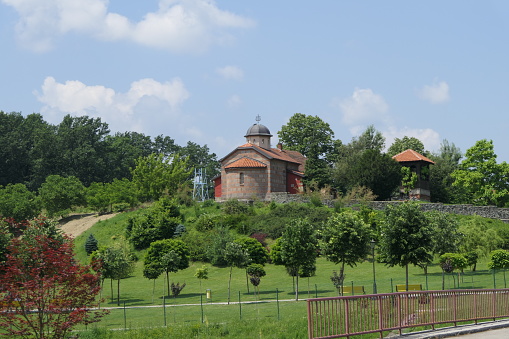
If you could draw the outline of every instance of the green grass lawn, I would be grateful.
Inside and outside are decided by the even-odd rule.
[[[259,295],[255,295],[253,285],[247,285],[245,271],[237,268],[233,269],[230,295],[231,305],[217,305],[228,300],[228,284],[229,268],[218,268],[205,263],[209,268],[208,279],[200,282],[194,275],[197,268],[201,268],[204,263],[192,262],[189,268],[170,275],[170,282],[187,283],[178,298],[162,299],[167,294],[164,274],[154,281],[142,277],[144,251],[138,252],[139,260],[131,277],[120,281],[120,308],[117,308],[117,283],[113,282],[113,298],[109,279],[104,282],[102,296],[105,300],[101,307],[115,307],[101,322],[90,326],[82,336],[90,335],[107,338],[129,333],[129,337],[166,337],[170,335],[174,338],[194,337],[251,336],[246,333],[265,338],[307,338],[306,302],[286,301],[295,299],[294,280],[286,272],[285,267],[269,264],[265,266],[267,275],[261,279]],[[318,257],[316,276],[299,279],[299,299],[336,296],[337,292],[330,279],[333,270],[339,270],[339,266]],[[461,276],[459,287],[457,274],[445,275],[445,288],[503,288],[507,285],[503,272],[497,272],[495,276],[487,267],[487,262],[478,263],[476,272],[467,271]],[[91,232],[103,246],[123,236],[128,214],[119,214],[113,218],[99,222],[86,232],[75,239],[77,258],[86,263],[88,259],[84,250],[84,242]],[[376,262],[375,267],[378,293],[395,292],[395,284],[405,284],[405,269],[400,267],[388,267]],[[366,261],[353,268],[346,267],[345,285],[364,286],[367,293],[373,293],[373,262]],[[422,284],[423,289],[432,290],[442,289],[442,271],[437,264],[429,266],[427,277],[421,268],[409,267],[409,284]],[[130,328],[130,332],[106,331],[102,329],[120,329]],[[260,303],[249,303],[238,306],[237,301],[246,302],[262,301]],[[206,290],[210,290],[212,299],[206,299]],[[154,306],[162,306],[163,302],[169,306],[165,308]],[[150,305],[155,307],[131,308]]]

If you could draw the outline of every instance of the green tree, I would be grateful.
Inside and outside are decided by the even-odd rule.
[[[154,154],[145,157],[141,157],[136,160],[136,166],[132,171],[132,181],[139,193],[139,196],[142,201],[156,200],[166,193],[172,197],[177,191],[189,178],[192,171],[187,168],[187,158],[183,159],[177,154],[170,158],[165,158],[163,154]]]
[[[98,242],[96,238],[95,238],[93,234],[90,234],[85,243],[85,250],[87,254],[88,255],[92,254],[94,251],[98,250]]]
[[[168,239],[173,237],[178,226],[182,221],[182,219],[179,207],[174,201],[168,198],[162,198],[150,207],[140,213],[128,218],[126,230],[126,236],[136,249],[143,249],[149,247],[151,243],[157,240]]]
[[[453,253],[457,251],[462,240],[463,236],[459,229],[459,225],[456,219],[452,215],[437,211],[427,211],[425,214],[429,225],[433,231],[433,246],[432,253],[440,255],[447,253]]]
[[[411,149],[425,156],[427,152],[425,150],[424,145],[418,138],[405,136],[402,138],[396,138],[392,144],[389,148],[387,152],[391,157],[400,153],[408,149]]]
[[[496,205],[503,208],[509,201],[509,166],[505,161],[497,165],[493,142],[485,139],[479,141],[473,146],[466,151],[465,158],[458,167],[451,175],[454,179],[453,186],[459,189],[460,197],[460,202],[481,205]]]
[[[200,285],[200,291],[202,291],[202,280],[207,280],[208,278],[208,268],[206,265],[202,265],[202,267],[201,268],[197,268],[194,276],[198,279],[199,279]]]
[[[249,264],[250,260],[248,252],[244,249],[240,243],[232,242],[227,242],[224,253],[224,260],[226,264],[230,269],[229,271],[228,294],[228,305],[230,302],[231,282],[233,267],[241,268],[245,268]]]
[[[451,273],[455,270],[458,270],[458,287],[460,282],[460,275],[464,268],[468,266],[468,262],[464,255],[456,253],[443,253],[439,259],[439,263],[444,273]],[[443,276],[442,283],[442,289],[445,289],[445,282]]]
[[[362,186],[370,189],[377,198],[377,200],[388,200],[401,182],[401,166],[393,159],[387,155],[376,150],[368,149],[356,154],[355,156],[349,158],[348,162],[343,161],[337,164],[333,172],[334,181],[336,186],[345,193],[356,187]]]
[[[301,113],[295,113],[289,120],[287,124],[282,126],[281,130],[277,133],[280,141],[283,143],[285,148],[297,151],[307,157],[305,169],[306,176],[308,181],[314,181],[321,187],[330,183],[330,177],[328,173],[328,168],[332,162],[331,158],[334,158],[334,152],[337,141],[334,141],[334,134],[329,124],[325,122],[317,116],[306,115]]]
[[[461,222],[459,226],[459,232],[463,235],[462,240],[459,245],[459,249],[461,253],[475,252],[480,257],[485,257],[492,251],[499,248],[503,243],[503,239],[500,237],[495,229],[488,227],[483,218],[479,216],[475,216]]]
[[[298,301],[299,281],[299,272],[302,267],[308,266],[316,262],[316,260],[318,245],[314,229],[311,223],[306,219],[299,219],[293,221],[287,228],[283,234],[279,243],[281,250],[281,259],[288,272],[296,272],[296,282],[295,297]]]
[[[108,165],[106,161],[108,146],[105,139],[109,132],[109,128],[107,124],[102,122],[100,118],[91,118],[87,116],[80,116],[74,117],[70,115],[66,115],[56,129],[56,144],[52,146],[59,150],[59,155],[57,162],[58,173],[63,176],[69,177],[73,176],[77,178],[86,186],[90,185],[93,182],[104,182],[104,178],[108,176]]]
[[[135,264],[132,254],[130,250],[125,243],[116,243],[110,247],[104,247],[94,252],[91,258],[91,263],[99,262],[98,271],[102,273],[104,279],[110,279],[112,284],[115,279],[117,282],[117,305],[120,305],[120,281],[130,276],[134,270]],[[113,289],[111,285],[112,295],[113,300]]]
[[[266,272],[263,265],[254,263],[250,263],[246,268],[246,271],[249,277],[250,277],[250,281],[253,285],[259,296],[259,289],[260,279],[266,275]]]
[[[321,253],[330,261],[336,264],[341,264],[339,276],[341,279],[340,283],[342,284],[345,276],[344,273],[345,264],[353,268],[360,261],[364,260],[369,253],[369,248],[368,244],[372,236],[372,233],[369,225],[365,224],[363,220],[355,213],[346,213],[336,214],[329,218],[329,219],[323,228],[319,233]]]
[[[170,290],[169,273],[184,269],[189,267],[189,252],[187,246],[183,241],[176,239],[166,239],[153,242],[147,250],[144,260],[144,268],[154,274],[151,276],[156,276],[154,279],[164,272],[166,275],[167,290],[169,296]]]
[[[237,239],[233,242],[240,244],[247,253],[251,262],[252,263],[264,265],[267,261],[269,257],[267,249],[257,240],[253,238],[247,237],[244,237]]]
[[[65,215],[69,213],[72,208],[76,206],[80,206],[85,204],[85,188],[79,179],[73,176],[68,177],[64,177],[57,175],[51,175],[46,178],[46,180],[39,189],[39,195],[41,199],[43,207],[45,208],[49,216]]]
[[[35,218],[41,211],[41,206],[39,197],[34,193],[28,190],[24,184],[9,184],[4,188],[0,187],[0,215],[6,218],[12,218],[18,222]]]
[[[454,180],[451,175],[459,166],[459,162],[462,156],[460,149],[453,144],[444,139],[440,146],[439,153],[430,155],[431,160],[435,161],[435,165],[430,166],[430,176],[429,180],[430,184],[430,190],[432,193],[431,198],[432,202],[452,203],[456,194],[453,185]]]
[[[380,261],[391,267],[397,265],[406,268],[406,286],[408,286],[408,265],[411,264],[420,266],[429,264],[432,260],[433,238],[433,230],[419,204],[412,202],[405,202],[387,206],[384,221],[381,226],[381,237],[379,240],[379,253]]]
[[[505,250],[496,250],[491,252],[490,257],[490,262],[488,262],[488,268],[491,269],[495,270],[499,269],[503,269],[504,279],[505,282],[506,278],[506,274],[505,270],[509,267],[509,252]]]

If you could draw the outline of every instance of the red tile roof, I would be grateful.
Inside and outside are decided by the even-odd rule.
[[[303,164],[305,161],[305,157],[300,154],[299,152],[283,150],[280,150],[277,148],[266,149],[250,143],[248,143],[238,147],[237,149],[242,148],[252,148],[271,158],[275,158],[276,159],[299,164]],[[299,160],[298,155],[301,155]]]
[[[427,162],[432,164],[436,164],[433,161],[426,157],[413,150],[409,149],[406,150],[392,157],[394,159],[399,162],[407,162],[422,161]]]
[[[267,165],[255,160],[248,158],[244,157],[225,166],[225,169],[232,168],[260,168],[267,167]]]

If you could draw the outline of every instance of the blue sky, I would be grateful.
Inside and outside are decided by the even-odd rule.
[[[371,124],[385,135],[388,147],[395,137],[414,136],[422,140],[429,151],[437,151],[443,138],[456,144],[463,152],[481,139],[493,139],[499,161],[509,161],[509,130],[507,114],[509,103],[509,1],[352,1],[324,0],[313,2],[296,1],[114,0],[0,0],[0,39],[2,46],[0,69],[0,110],[42,114],[47,121],[56,124],[67,114],[99,117],[110,126],[111,131],[138,131],[151,136],[168,135],[183,145],[189,140],[206,145],[220,157],[244,142],[244,134],[258,114],[277,140],[277,131],[297,112],[318,116],[331,125],[336,137],[346,143]]]

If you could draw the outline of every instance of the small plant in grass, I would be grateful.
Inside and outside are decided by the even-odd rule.
[[[184,288],[186,285],[186,283],[183,283],[181,286],[179,282],[176,283],[176,284],[172,282],[171,285],[171,292],[174,298],[176,298]]]
[[[266,275],[266,272],[263,266],[264,265],[254,263],[249,265],[248,265],[246,269],[248,276],[249,274],[249,279],[251,283],[255,288],[256,291],[259,297],[259,288],[260,278]]]

